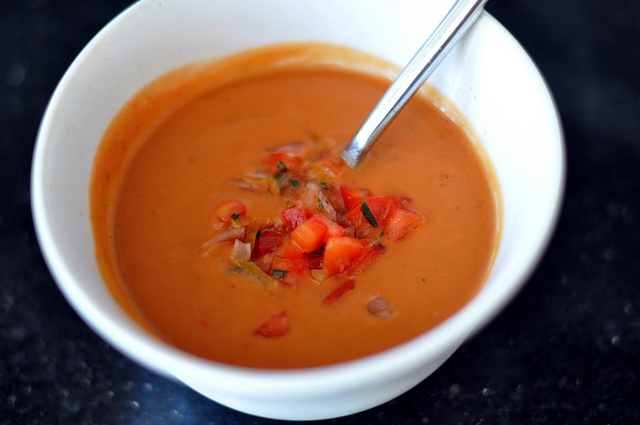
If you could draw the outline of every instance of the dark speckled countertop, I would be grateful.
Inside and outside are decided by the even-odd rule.
[[[325,422],[339,424],[640,424],[640,2],[636,0],[492,0],[486,8],[514,34],[540,67],[555,95],[565,129],[568,169],[566,195],[556,232],[542,261],[523,290],[501,315],[457,352],[440,369],[415,388],[387,404],[352,416]],[[64,71],[88,40],[129,2],[125,0],[1,0],[0,15],[0,425],[75,424],[263,424],[276,422],[245,415],[214,403],[178,383],[161,378],[129,361],[96,336],[66,303],[47,270],[38,247],[30,215],[29,188],[30,162],[38,126],[47,102]]]

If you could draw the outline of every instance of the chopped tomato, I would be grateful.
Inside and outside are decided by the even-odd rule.
[[[291,241],[301,251],[306,253],[316,251],[320,249],[324,241],[327,230],[326,224],[317,216],[313,216],[294,229],[291,234]]]
[[[280,312],[270,317],[261,325],[255,329],[254,334],[259,335],[263,337],[271,338],[283,336],[289,332],[290,328],[288,319],[287,315],[285,311]]]
[[[333,237],[328,239],[325,246],[323,262],[323,267],[327,272],[328,277],[340,273],[349,268],[354,261],[364,253],[368,245],[365,241],[345,236],[340,237]]]
[[[275,252],[282,242],[284,238],[283,232],[278,230],[271,228],[273,229],[265,229],[260,231],[257,237],[257,241],[256,246],[261,255],[266,255]]]
[[[275,169],[279,169],[280,171],[293,170],[297,169],[301,166],[303,162],[302,153],[294,152],[275,152],[270,154],[266,161],[265,161],[267,165]]]
[[[293,230],[305,221],[305,216],[303,210],[297,206],[293,206],[295,207],[285,209],[281,213],[281,217],[285,226],[290,230]]]
[[[276,278],[281,280],[284,284],[292,286],[297,285],[302,277],[305,270],[305,258],[291,259],[279,256],[275,256],[272,261],[271,266],[271,275]]]
[[[333,176],[335,176],[339,174],[345,169],[346,165],[344,161],[339,155],[332,154],[325,157],[320,161],[319,166],[326,172]]]
[[[394,204],[389,209],[384,225],[384,232],[387,238],[392,242],[396,242],[404,238],[407,232],[415,228],[424,221],[424,217],[418,212],[408,207],[401,205]]]
[[[325,241],[332,237],[340,237],[346,235],[346,229],[335,222],[331,220],[327,217],[323,215],[313,215],[322,221],[327,227],[327,231],[325,237]]]
[[[349,291],[355,289],[355,282],[353,279],[349,279],[326,296],[323,303],[329,303],[329,304],[333,303],[341,298]]]
[[[225,225],[230,225],[233,220],[237,220],[245,216],[248,211],[248,207],[243,203],[239,201],[235,200],[228,200],[215,207],[213,211],[214,215]]]
[[[342,186],[340,189],[344,204],[347,211],[352,211],[354,207],[358,206],[370,193],[365,189],[346,187]]]
[[[305,254],[304,253],[295,243],[290,240],[290,241],[286,243],[284,250],[283,256],[288,259],[299,259],[304,258]]]
[[[352,209],[348,216],[349,221],[353,224],[359,236],[369,238],[375,238],[377,232],[373,232],[371,228],[381,228],[381,233],[384,231],[388,213],[392,206],[396,205],[403,206],[409,202],[409,198],[383,197],[375,197],[362,202]]]

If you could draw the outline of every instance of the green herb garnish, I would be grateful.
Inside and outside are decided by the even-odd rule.
[[[289,182],[290,182],[292,186],[296,187],[300,187],[300,181],[296,179],[290,179]]]
[[[272,269],[272,275],[273,277],[281,279],[284,278],[289,271],[288,270]]]
[[[240,217],[242,213],[240,212],[235,212],[231,215],[231,219],[233,220],[237,220]]]
[[[324,205],[321,199],[318,196],[318,207],[323,210],[324,209]]]
[[[370,224],[374,227],[378,227],[378,225],[366,202],[363,202],[360,208],[364,216]]]
[[[322,182],[322,181],[318,183],[325,189],[329,188],[328,187],[328,184],[326,182]]]
[[[282,161],[279,161],[277,165],[278,169],[279,169],[284,172],[287,171],[287,168]]]

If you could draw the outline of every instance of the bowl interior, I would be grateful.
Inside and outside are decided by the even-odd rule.
[[[298,0],[213,2],[192,0],[144,0],[128,8],[97,35],[72,64],[53,95],[41,125],[34,156],[32,182],[33,213],[41,247],[53,275],[65,296],[87,323],[113,346],[157,373],[176,376],[214,399],[255,414],[292,419],[314,419],[350,413],[382,402],[413,386],[444,361],[469,335],[495,316],[520,288],[542,254],[553,229],[560,204],[564,179],[564,155],[561,129],[553,100],[535,65],[509,33],[486,12],[428,81],[456,105],[468,125],[474,130],[495,169],[500,182],[503,201],[502,240],[492,272],[480,294],[462,310],[433,331],[388,352],[348,364],[297,372],[270,372],[246,370],[203,361],[176,350],[144,332],[117,305],[103,283],[95,261],[88,200],[90,175],[97,146],[112,117],[140,88],[162,74],[181,65],[222,56],[256,46],[289,41],[319,41],[354,47],[400,65],[407,62],[451,5],[448,1],[401,0],[393,3],[380,0],[307,2]],[[329,410],[311,409],[303,403],[288,409],[264,401],[264,388],[272,399],[313,397],[320,401],[319,391],[327,394],[343,385],[343,392],[375,383],[370,371],[377,370],[376,380],[394,384],[363,400],[346,397]],[[280,376],[274,385],[273,374]]]

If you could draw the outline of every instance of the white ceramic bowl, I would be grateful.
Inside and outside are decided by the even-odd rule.
[[[482,142],[496,170],[503,197],[503,236],[492,272],[480,293],[463,309],[431,331],[393,349],[352,362],[319,368],[285,371],[267,371],[236,367],[204,360],[182,352],[147,333],[125,314],[106,289],[96,264],[89,212],[89,183],[94,155],[103,132],[120,107],[148,82],[179,65],[222,56],[259,45],[291,41],[317,41],[341,44],[368,52],[399,65],[406,63],[452,4],[453,0],[350,0],[259,0],[144,0],[131,6],[104,28],[77,57],[53,94],[40,128],[33,161],[32,180],[33,215],[41,247],[54,278],[71,305],[99,335],[130,358],[162,375],[174,377],[210,398],[235,409],[257,415],[283,419],[321,419],[349,414],[381,404],[410,389],[438,368],[468,337],[494,317],[521,288],[542,254],[553,230],[561,201],[565,169],[562,132],[554,102],[540,73],[522,48],[498,22],[485,13],[429,80],[457,106]]]

